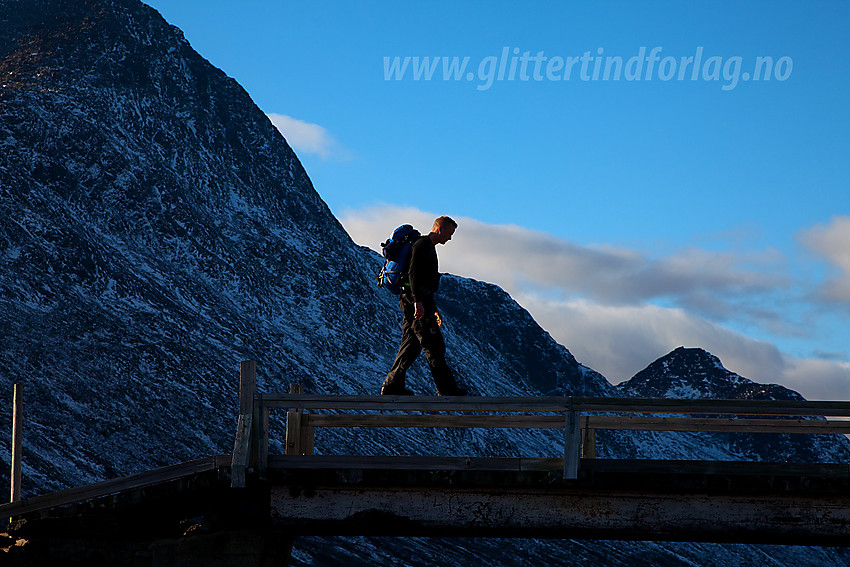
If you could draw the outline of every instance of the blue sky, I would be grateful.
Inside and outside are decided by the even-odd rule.
[[[845,102],[850,88],[849,4],[845,2],[634,3],[488,2],[210,2],[150,2],[202,55],[238,81],[290,141],[317,189],[357,242],[374,248],[398,224],[415,220],[423,230],[434,215],[446,213],[462,220],[457,236],[440,254],[444,270],[500,284],[581,361],[619,383],[678,345],[703,347],[719,356],[728,368],[758,381],[784,383],[811,398],[850,399],[850,110]],[[412,74],[428,57],[468,63],[461,74],[444,76],[440,59],[431,76]],[[409,58],[403,77],[387,70]]]

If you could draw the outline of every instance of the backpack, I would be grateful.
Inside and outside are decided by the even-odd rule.
[[[420,232],[407,223],[396,229],[388,240],[381,244],[382,254],[386,261],[384,266],[377,277],[379,287],[384,287],[396,295],[400,294],[403,283],[403,276],[406,270],[413,242],[421,236]]]

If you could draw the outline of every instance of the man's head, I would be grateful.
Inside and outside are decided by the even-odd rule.
[[[437,218],[434,222],[431,232],[432,241],[436,244],[444,244],[450,240],[457,227],[457,223],[451,218],[447,216],[442,216]]]

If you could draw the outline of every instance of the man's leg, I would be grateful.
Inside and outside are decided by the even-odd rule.
[[[381,394],[403,395],[413,393],[405,387],[406,373],[422,350],[419,340],[412,329],[413,313],[413,307],[403,296],[400,300],[400,306],[404,314],[402,325],[402,336],[401,343],[394,362],[383,384]]]
[[[439,395],[466,395],[466,390],[460,389],[457,384],[454,375],[445,358],[446,352],[446,345],[440,329],[435,317],[431,316],[415,321],[412,326],[415,334],[424,352],[432,374]]]

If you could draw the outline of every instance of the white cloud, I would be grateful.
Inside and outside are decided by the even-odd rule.
[[[786,356],[771,343],[751,339],[708,319],[706,314],[722,317],[724,311],[740,309],[753,325],[774,324],[781,314],[747,309],[746,305],[787,285],[787,278],[775,266],[778,258],[773,250],[745,258],[735,254],[690,249],[656,260],[634,250],[603,246],[583,247],[546,234],[510,225],[489,225],[473,219],[454,216],[459,223],[458,237],[440,251],[441,270],[498,284],[530,312],[556,340],[571,350],[578,360],[603,374],[615,384],[629,378],[654,360],[679,346],[701,347],[718,356],[728,369],[758,382],[783,384],[811,399],[850,399],[850,364],[836,361],[797,359]],[[402,207],[378,206],[364,210],[344,212],[340,220],[355,241],[376,250],[395,227],[406,222],[426,231],[438,214]],[[674,308],[651,304],[660,297],[679,306]],[[746,268],[754,263],[763,270]]]
[[[850,302],[850,216],[834,216],[828,224],[820,224],[802,232],[798,235],[798,239],[811,250],[824,258],[837,268],[840,273],[821,287],[821,295],[824,300],[835,302]]]
[[[580,361],[600,372],[615,384],[629,378],[656,359],[679,346],[701,347],[720,357],[728,368],[743,375],[751,376],[754,370],[781,367],[781,357],[776,349],[748,340],[746,351],[751,354],[739,364],[729,356],[742,338],[719,326],[681,310],[648,305],[636,306],[610,306],[582,299],[567,301],[553,301],[527,294],[514,298],[535,315],[536,320],[558,340],[567,346]]]
[[[333,158],[340,159],[348,159],[350,152],[342,147],[325,128],[319,125],[296,119],[286,115],[271,113],[266,114],[273,124],[296,152],[315,154],[325,159]]]
[[[607,306],[584,300],[575,300],[566,302],[550,301],[531,295],[515,297],[556,340],[568,347],[578,360],[601,373],[615,384],[628,379],[653,361],[679,346],[700,347],[719,357],[726,368],[757,382],[781,384],[798,392],[808,399],[850,399],[850,364],[843,362],[794,358],[784,355],[771,343],[755,340],[679,309],[670,309],[651,305],[635,306]]]
[[[457,218],[462,236],[440,253],[442,266],[452,273],[498,283],[512,292],[531,289],[557,294],[566,298],[580,296],[608,304],[639,304],[645,300],[665,298],[693,309],[709,311],[718,316],[734,311],[732,303],[736,297],[771,290],[788,284],[785,276],[773,269],[749,270],[742,263],[753,261],[753,257],[691,249],[660,259],[654,259],[639,251],[609,246],[580,246],[548,234],[510,225],[491,225],[467,218]],[[342,215],[341,220],[356,241],[375,248],[396,225],[409,221],[421,229],[428,227],[436,215],[408,208],[382,206]],[[755,260],[766,263],[775,261],[776,252],[770,251]]]
[[[850,400],[850,363],[807,359],[789,359],[787,367],[782,375],[782,384],[801,393],[808,399],[843,400]]]

